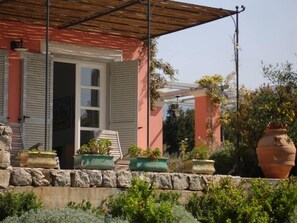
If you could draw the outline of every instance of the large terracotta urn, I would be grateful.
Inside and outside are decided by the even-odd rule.
[[[283,179],[288,177],[291,169],[295,164],[296,149],[292,140],[288,137],[286,129],[270,129],[268,127],[265,131],[264,136],[259,140],[257,150],[258,162],[266,178],[276,178]]]

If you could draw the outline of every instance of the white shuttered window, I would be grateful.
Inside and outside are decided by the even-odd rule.
[[[45,139],[45,98],[46,90],[45,86],[46,82],[45,61],[45,54],[40,54],[26,53],[23,62],[23,69],[22,92],[22,136],[25,150],[30,147],[37,143],[44,143]],[[47,124],[47,148],[51,150],[52,138],[52,83],[53,77],[52,70],[52,63],[50,60],[49,64],[48,81],[48,91],[47,100],[48,104],[47,115],[48,119]]]
[[[131,144],[137,144],[137,126],[138,104],[138,61],[125,61],[123,62],[115,62],[111,64],[111,93],[110,91],[111,99],[110,103],[111,105],[111,115],[110,119],[111,123],[110,130],[118,130],[122,149],[122,152],[124,156],[128,153],[128,149]]]

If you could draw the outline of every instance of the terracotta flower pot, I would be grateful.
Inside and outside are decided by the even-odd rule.
[[[278,178],[283,179],[288,177],[291,169],[295,164],[296,149],[292,140],[288,137],[286,129],[271,129],[267,128],[265,132],[264,136],[259,140],[257,150],[258,161],[259,165],[262,169],[265,177],[270,178]]]

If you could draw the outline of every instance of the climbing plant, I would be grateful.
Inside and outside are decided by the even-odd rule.
[[[158,49],[158,45],[157,38],[153,38],[152,40],[151,38],[150,49],[151,49],[150,54],[150,62],[151,60],[150,67],[150,91],[151,109],[154,109],[155,105],[155,102],[160,98],[162,94],[160,90],[160,89],[165,88],[164,87],[168,81],[171,81],[176,80],[175,77],[178,72],[171,64],[167,62],[162,59],[157,58]],[[147,43],[144,44],[144,49],[142,50],[145,50],[147,46]]]

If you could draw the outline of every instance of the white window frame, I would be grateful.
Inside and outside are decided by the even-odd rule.
[[[102,63],[91,63],[81,62],[77,64],[76,65],[76,93],[75,98],[76,96],[75,109],[75,152],[79,149],[80,145],[80,133],[82,130],[93,131],[103,130],[106,129],[106,123],[105,121],[107,116],[106,112],[106,108],[107,88],[106,90],[107,81],[106,64]],[[92,68],[101,70],[100,71],[100,86],[98,87],[89,87],[81,85],[81,68],[83,67]],[[99,108],[97,107],[81,106],[81,90],[82,88],[87,89],[93,89],[100,90],[100,106]],[[99,122],[99,128],[91,127],[81,127],[80,118],[81,109],[95,110],[100,111]]]

